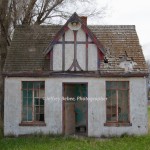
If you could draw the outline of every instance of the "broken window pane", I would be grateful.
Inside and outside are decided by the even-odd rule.
[[[34,89],[39,89],[39,82],[34,82]]]
[[[22,89],[27,89],[27,82],[22,82]]]
[[[114,90],[107,90],[106,94],[107,100],[106,104],[107,102],[107,109],[106,107],[107,115],[107,120],[112,121],[116,121],[117,120],[116,107],[116,91]]]
[[[32,106],[32,98],[29,97],[28,100],[28,106]]]
[[[28,121],[32,121],[32,107],[28,107]]]
[[[31,97],[32,99],[32,90],[28,90],[28,97]]]
[[[36,97],[34,103],[35,101],[35,105],[39,105],[39,99],[37,98]]]
[[[40,82],[40,89],[44,89],[45,85],[45,83],[44,82]]]
[[[23,97],[27,97],[27,90],[23,90],[22,93],[23,91]]]
[[[23,107],[22,119],[23,121],[27,121],[27,107],[25,107],[27,106]]]
[[[32,81],[28,82],[24,81],[22,83],[22,102],[23,100],[22,105],[23,105],[22,116],[22,121],[44,121],[44,100],[39,98],[44,97],[45,92],[44,87],[45,89],[45,85],[44,82],[38,81],[30,82]]]
[[[44,98],[45,92],[42,88],[39,92],[39,96],[40,98]]]
[[[44,105],[44,100],[42,99],[40,99],[40,105]]]
[[[39,97],[39,90],[35,89],[37,90],[34,90],[34,97]]]
[[[23,106],[27,106],[27,98],[25,97],[23,97]]]
[[[119,115],[118,118],[119,116],[118,120],[121,122],[127,122],[128,120],[128,90],[121,90],[123,91],[118,91],[118,98],[119,102],[118,100],[118,106],[120,109]]]
[[[33,89],[33,82],[28,82],[28,89]]]
[[[129,82],[127,81],[107,81],[106,84],[106,95],[107,99],[106,104],[106,118],[108,122],[128,122],[129,118],[128,119],[129,113],[128,115],[129,110],[128,106],[129,92],[128,93],[129,86]]]

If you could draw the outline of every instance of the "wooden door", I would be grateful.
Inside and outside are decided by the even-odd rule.
[[[75,102],[70,100],[68,100],[64,102],[64,122],[65,126],[64,124],[65,129],[65,133],[66,135],[75,134]],[[74,92],[73,88],[74,89],[73,85],[64,85],[64,97],[71,98],[75,97],[74,96]]]
[[[74,102],[65,102],[65,134],[68,135],[75,134],[75,107]]]
[[[87,101],[83,100],[78,100],[78,97],[81,97],[81,99],[85,97],[87,97],[87,85],[85,84],[64,84],[64,97],[68,99],[63,103],[64,105],[63,110],[63,119],[64,125],[63,123],[64,130],[63,130],[66,135],[77,134],[80,130],[81,127],[85,129],[84,132],[88,131],[87,130]]]

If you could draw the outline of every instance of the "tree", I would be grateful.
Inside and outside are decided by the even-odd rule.
[[[94,16],[101,17],[103,16],[105,11],[105,7],[101,8],[98,8],[94,3],[89,0],[0,0],[0,52],[0,102],[1,106],[3,106],[3,85],[2,72],[6,57],[7,53],[7,48],[10,44],[12,35],[16,25],[32,25],[49,24],[53,24],[55,23],[60,24],[72,14],[73,12],[78,10],[79,15]],[[3,113],[3,108],[2,111]]]

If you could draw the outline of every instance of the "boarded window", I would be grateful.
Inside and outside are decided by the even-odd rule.
[[[35,82],[29,81],[23,81],[22,84],[22,121],[29,122],[40,121],[44,121],[44,103],[45,83],[41,81],[33,81]]]
[[[106,118],[107,122],[120,122],[124,123],[125,122],[129,122],[129,82],[127,81],[107,81],[106,84],[106,95],[107,99],[106,106]]]

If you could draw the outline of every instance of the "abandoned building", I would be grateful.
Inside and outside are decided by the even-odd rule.
[[[71,135],[73,134],[97,137],[106,136],[119,136],[123,134],[132,134],[139,135],[148,133],[147,112],[147,94],[146,83],[147,69],[141,46],[134,25],[87,25],[87,17],[79,17],[75,12],[63,26],[59,25],[42,26],[17,26],[13,38],[7,57],[3,73],[5,80],[4,124],[4,135],[20,135],[37,133],[50,134],[58,134]]]

